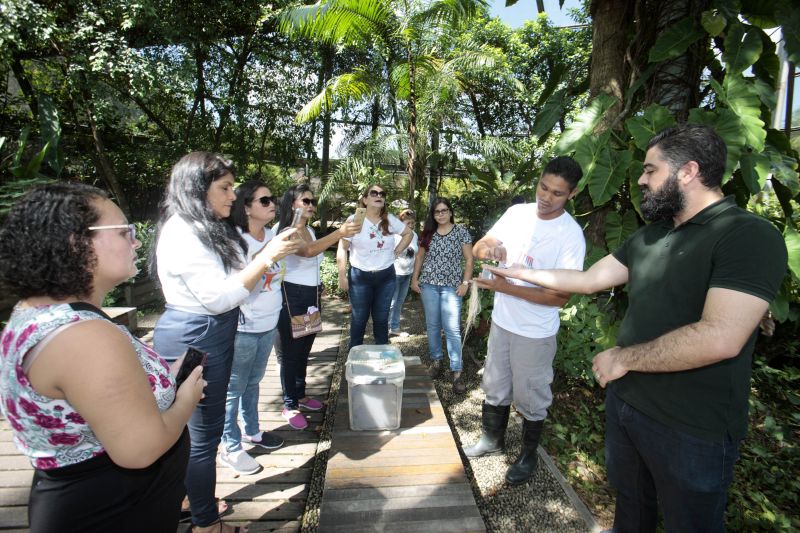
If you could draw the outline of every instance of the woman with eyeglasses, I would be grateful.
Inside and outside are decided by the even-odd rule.
[[[100,310],[105,294],[136,273],[137,250],[141,245],[122,211],[98,188],[78,183],[60,182],[32,188],[10,211],[0,232],[0,284],[20,298],[0,338],[0,407],[13,432],[15,444],[34,466],[28,513],[31,533],[58,532],[136,531],[173,532],[177,529],[189,448],[189,436],[184,427],[204,391],[203,368],[198,366],[179,388],[167,362],[123,327],[115,324]]]
[[[284,261],[278,261],[272,267],[265,269],[254,289],[240,307],[238,327],[234,342],[233,364],[227,394],[224,431],[218,461],[241,475],[256,474],[261,468],[260,464],[243,449],[242,441],[268,450],[277,449],[283,445],[284,440],[272,432],[260,430],[258,413],[259,385],[265,373],[269,354],[272,349],[281,307],[281,283],[286,271]],[[274,237],[274,232],[265,226],[273,220],[277,211],[277,200],[263,181],[255,179],[247,181],[238,187],[230,218],[248,245],[247,258],[254,258]],[[239,426],[239,413],[243,422],[244,437]]]
[[[399,219],[412,231],[412,239],[405,251],[400,253],[394,262],[396,277],[396,287],[391,302],[389,320],[389,335],[407,337],[408,333],[400,331],[400,319],[402,308],[408,292],[415,261],[416,254],[419,248],[417,235],[414,230],[416,220],[414,211],[410,209],[405,209],[399,213]],[[403,238],[399,235],[395,235],[396,245]]]
[[[199,403],[190,420],[191,452],[185,481],[195,533],[238,531],[220,520],[218,508],[214,498],[216,479],[215,461],[225,422],[226,395],[233,361],[234,338],[237,330],[240,305],[278,260],[300,249],[300,241],[291,240],[292,232],[273,238],[252,258],[247,256],[247,243],[229,220],[234,199],[234,170],[232,164],[219,155],[205,152],[193,152],[180,159],[173,168],[164,201],[151,271],[160,280],[167,305],[154,330],[154,346],[167,360],[176,359],[190,346],[208,354],[203,374],[207,382],[204,399]]]
[[[447,198],[439,197],[434,200],[424,225],[411,283],[412,290],[421,294],[426,322],[429,347],[432,363],[428,373],[432,377],[438,377],[441,372],[443,354],[441,336],[442,329],[445,335],[452,376],[453,392],[460,394],[466,391],[461,375],[463,366],[461,348],[460,318],[462,298],[468,290],[473,270],[472,238],[466,228],[455,223],[451,204]]]
[[[376,184],[368,186],[358,205],[366,209],[366,215],[359,233],[349,239],[340,239],[337,257],[340,289],[348,291],[352,308],[349,348],[363,344],[366,325],[371,315],[373,323],[374,344],[388,344],[389,309],[396,284],[394,260],[406,250],[412,239],[412,230],[389,212],[386,205],[386,193],[382,186]],[[402,235],[398,244],[392,236],[396,234]],[[346,270],[349,251],[350,271]],[[347,221],[354,220],[352,215]]]
[[[278,323],[277,351],[281,365],[280,372],[284,406],[281,414],[293,429],[304,430],[309,423],[299,408],[315,411],[323,409],[323,403],[319,400],[306,395],[306,376],[308,360],[316,335],[312,334],[295,339],[292,335],[291,316],[305,314],[309,308],[321,308],[321,296],[323,287],[320,281],[320,268],[323,252],[342,238],[354,235],[361,228],[353,223],[345,223],[340,228],[320,239],[316,239],[315,233],[309,224],[316,208],[317,202],[309,186],[305,184],[290,186],[281,199],[279,223],[276,230],[279,234],[291,226],[294,209],[302,209],[301,223],[296,229],[298,237],[305,245],[297,254],[287,256],[285,260],[287,269],[283,282],[283,304]]]

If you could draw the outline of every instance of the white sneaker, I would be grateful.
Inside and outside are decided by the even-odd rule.
[[[217,458],[220,463],[228,467],[240,475],[249,475],[254,474],[261,470],[261,465],[244,450],[239,450],[232,452],[226,452],[222,451],[218,454]]]

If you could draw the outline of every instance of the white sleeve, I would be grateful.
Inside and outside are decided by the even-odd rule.
[[[388,214],[389,226],[389,231],[394,234],[400,234],[406,229],[406,225],[396,217],[390,213]]]
[[[235,272],[226,273],[220,259],[203,245],[187,223],[179,223],[165,226],[157,246],[157,262],[159,274],[167,302],[190,308],[193,304],[201,306],[210,314],[218,314],[226,312],[238,306],[250,293],[239,280],[232,277]],[[174,296],[178,301],[170,302],[169,296]]]

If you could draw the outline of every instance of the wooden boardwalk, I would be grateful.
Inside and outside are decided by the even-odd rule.
[[[405,357],[406,368],[400,429],[390,431],[354,431],[350,429],[347,382],[342,379],[328,460],[322,502],[319,531],[324,533],[373,531],[378,532],[449,532],[486,531],[478,509],[449,425],[433,385],[418,357]]]
[[[286,441],[284,447],[270,452],[256,448],[250,451],[264,469],[255,475],[240,476],[223,466],[217,466],[217,497],[225,499],[232,508],[224,519],[238,525],[248,525],[250,533],[273,532],[287,533],[300,531],[305,514],[307,529],[312,529],[319,515],[319,532],[397,531],[410,532],[485,531],[451,431],[431,381],[417,357],[406,357],[406,376],[400,429],[395,431],[350,431],[345,376],[333,376],[337,367],[343,370],[344,347],[340,348],[349,318],[344,312],[345,304],[326,299],[323,315],[325,332],[317,337],[309,362],[307,394],[322,399],[328,398],[332,382],[342,384],[331,396],[337,401],[334,423],[325,420],[326,412],[308,413],[309,427],[301,432],[290,428],[280,414],[282,403],[277,363],[274,353],[270,356],[266,375],[261,384],[260,417],[263,429],[275,431]],[[0,416],[0,529],[3,533],[27,531],[27,503],[32,473],[29,461],[15,449],[9,424]],[[314,469],[324,468],[327,457],[324,485],[311,479]],[[189,525],[180,525],[177,533],[189,531]],[[308,499],[319,498],[322,491],[322,504]]]

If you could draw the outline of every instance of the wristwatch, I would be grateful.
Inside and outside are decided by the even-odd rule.
[[[267,272],[274,266],[275,262],[271,259],[267,259],[265,262],[264,266],[264,270],[265,274]]]
[[[462,281],[462,283],[460,284],[464,285],[469,286],[470,283],[469,280],[465,280],[467,281]]]

